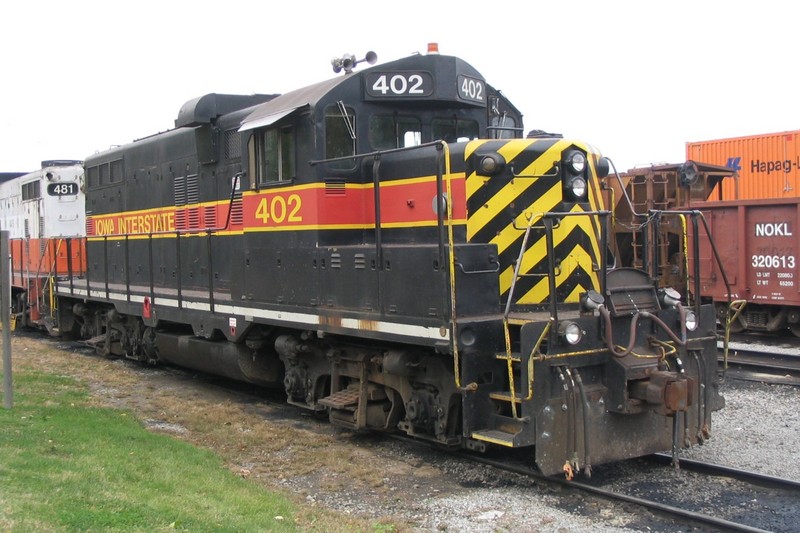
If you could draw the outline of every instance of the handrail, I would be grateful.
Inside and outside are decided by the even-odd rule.
[[[447,210],[448,256],[448,266],[450,281],[450,298],[451,302],[450,314],[451,312],[450,320],[451,324],[450,345],[454,361],[454,375],[456,387],[461,387],[460,368],[460,359],[457,338],[457,311],[455,278],[456,274],[455,269],[455,243],[453,225],[453,200],[450,163],[449,145],[441,140],[439,145],[444,161],[444,167],[443,171],[446,176],[446,194],[445,199]]]
[[[209,301],[211,312],[214,312],[213,278],[211,238],[214,232],[229,230],[233,209],[243,172],[239,172],[234,175],[225,222],[223,226],[186,229],[167,230],[145,233],[123,233],[111,235],[93,236],[87,236],[87,240],[92,239],[102,239],[103,243],[104,266],[105,272],[105,287],[106,299],[110,298],[108,267],[108,241],[110,237],[125,240],[125,277],[127,301],[131,301],[130,286],[130,272],[128,242],[131,237],[139,237],[148,239],[149,282],[150,298],[153,302],[155,298],[155,287],[152,239],[157,236],[172,235],[176,236],[176,264],[177,300],[179,309],[183,307],[182,288],[180,241],[182,236],[204,234],[208,239],[207,247],[208,267]],[[91,287],[88,274],[86,275],[87,297],[90,295]],[[88,247],[86,247],[87,263],[85,268],[88,272]],[[68,267],[71,274],[71,254]],[[70,290],[72,294],[73,289],[71,284]]]
[[[579,216],[588,217],[595,216],[600,217],[603,221],[600,227],[601,235],[598,260],[600,264],[600,289],[603,294],[606,289],[607,245],[608,219],[609,211],[600,210],[598,211],[563,212],[553,212],[535,213],[528,217],[528,221],[514,269],[511,285],[509,289],[503,316],[503,327],[506,353],[505,357],[508,365],[512,413],[513,417],[517,416],[515,401],[514,378],[511,369],[511,347],[509,325],[508,319],[518,278],[531,230],[537,222],[542,221],[544,226],[548,261],[551,265],[555,265],[554,221],[564,217],[572,217]],[[526,361],[528,368],[527,395],[522,399],[527,400],[532,399],[533,389],[533,361],[534,355],[546,337],[552,337],[558,333],[551,325],[558,322],[558,304],[556,296],[556,279],[551,274],[548,278],[549,290],[550,318]],[[551,343],[556,339],[550,338]]]
[[[380,187],[379,164],[386,155],[420,150],[426,148],[435,148],[437,152],[435,176],[436,180],[436,201],[437,227],[440,269],[446,280],[449,276],[449,300],[447,293],[443,295],[443,310],[449,307],[450,319],[450,349],[453,355],[455,385],[461,388],[460,361],[457,338],[457,303],[455,285],[456,268],[455,257],[455,239],[453,229],[453,200],[449,146],[443,139],[417,145],[326,159],[308,161],[310,166],[343,161],[362,161],[368,158],[373,158],[373,181],[376,222],[376,248],[377,258],[382,266],[382,249],[380,199]],[[447,268],[443,267],[446,260]]]
[[[546,232],[548,232],[549,246],[553,246],[552,236],[553,226],[552,221],[558,219],[566,217],[584,217],[595,216],[600,217],[603,221],[601,228],[599,256],[598,259],[600,267],[600,293],[605,295],[607,283],[606,279],[607,275],[607,257],[608,239],[607,235],[608,229],[608,217],[612,211],[604,210],[596,210],[594,211],[556,212],[548,212],[543,214],[542,217],[545,221],[550,220],[550,229],[545,223]],[[551,308],[555,305],[554,297],[556,292],[551,292]],[[549,260],[555,261],[554,249],[552,256]],[[555,280],[552,278],[551,285],[555,285]]]
[[[738,320],[739,316],[746,306],[746,300],[736,300],[731,302],[726,310],[726,317],[724,330],[723,351],[723,370],[728,370],[728,354],[729,350],[730,328],[731,324],[734,320]]]
[[[104,272],[104,276],[105,298],[110,300],[109,283],[108,260],[108,236],[104,236],[103,239],[104,247],[103,245]]]
[[[126,294],[126,300],[129,304],[131,300],[130,287],[130,256],[129,239],[129,235],[126,235],[124,241],[125,244],[124,249],[125,272]]]
[[[544,219],[545,230],[546,250],[549,265],[554,268],[556,263],[553,227],[553,217],[545,216]],[[550,305],[550,316],[557,324],[558,320],[558,305],[556,295],[557,291],[555,275],[548,275],[548,298]],[[556,331],[551,329],[550,336],[550,340],[551,346],[555,344],[555,340]]]
[[[701,220],[713,254],[716,261],[719,267],[721,276],[725,285],[728,298],[728,304],[730,307],[731,299],[731,287],[725,272],[724,266],[716,246],[706,219],[701,210],[650,210],[649,213],[654,214],[658,211],[660,217],[662,214],[691,216],[692,220],[694,240],[693,238],[693,254],[695,258],[694,265],[694,280],[696,300],[695,307],[699,313],[700,277],[699,250],[699,226],[697,222],[698,217]]]
[[[510,311],[511,303],[513,299],[513,295],[519,275],[524,254],[526,250],[528,239],[535,220],[538,220],[542,218],[543,214],[539,213],[535,213],[530,216],[521,245],[520,252],[518,255],[514,270],[513,276],[507,299],[503,317],[506,324]]]
[[[212,239],[212,232],[208,231],[206,235],[207,265],[208,288],[209,300],[209,309],[211,313],[215,313],[214,285],[213,278],[213,257],[211,241]]]
[[[180,246],[181,234],[177,232],[175,241],[176,243],[176,263],[177,301],[177,306],[179,310],[183,308],[182,274],[182,264],[181,259]],[[155,302],[151,302],[151,306],[155,304]]]
[[[444,162],[444,150],[440,143],[437,147],[436,174],[436,204],[437,226],[438,254],[438,264],[440,272],[444,273],[448,271],[445,268],[445,252],[446,248],[445,215],[441,202],[444,197],[443,172]],[[450,303],[447,294],[443,294],[442,310],[447,309]],[[456,385],[460,388],[460,374],[456,374],[455,379]]]
[[[528,174],[516,173],[514,170],[513,165],[511,165],[510,170],[513,178],[531,179],[538,178],[543,178],[548,177],[552,178],[560,176],[560,171],[558,166],[554,167],[552,171],[546,172],[542,174]]]
[[[374,155],[372,171],[373,177],[373,197],[375,213],[375,248],[377,269],[380,271],[383,270],[383,254],[382,231],[381,193],[380,182],[380,176],[381,154]],[[380,283],[378,289],[380,292]],[[380,296],[378,298],[380,302]]]
[[[427,147],[438,147],[446,144],[444,141],[438,140],[417,145],[383,150],[378,150],[364,153],[317,160],[312,160],[307,163],[311,166],[314,166],[325,163],[330,163],[343,161],[364,159],[366,158],[378,156],[383,156],[396,153],[412,151]]]

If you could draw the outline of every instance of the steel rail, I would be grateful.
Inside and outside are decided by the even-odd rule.
[[[687,459],[680,459],[680,469],[720,477],[726,477],[750,484],[776,489],[790,491],[797,491],[800,498],[800,481],[786,478],[782,478],[747,470],[739,469],[722,465]],[[658,453],[648,457],[648,459],[661,464],[672,464],[672,456],[667,454]]]
[[[529,468],[510,465],[494,460],[473,455],[459,454],[459,456],[464,457],[482,464],[517,474],[527,476],[542,481],[553,483],[563,487],[572,488],[606,499],[636,505],[680,520],[694,526],[700,525],[714,527],[717,531],[732,532],[757,533],[770,533],[766,530],[691,511],[658,502],[607,490],[579,482],[542,475]],[[680,460],[682,465],[684,460]]]
[[[789,353],[784,349],[776,348],[776,351],[768,351],[771,349],[768,345],[758,349],[750,346],[736,346],[734,355],[729,355],[727,359],[728,368],[724,369],[724,360],[722,356],[718,356],[718,361],[726,376],[736,379],[749,380],[778,384],[800,386],[800,356]]]

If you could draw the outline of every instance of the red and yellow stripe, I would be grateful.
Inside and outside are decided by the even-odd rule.
[[[210,231],[215,234],[238,234],[250,232],[355,229],[370,229],[376,226],[375,193],[373,184],[346,184],[344,189],[332,193],[323,182],[247,191],[233,202],[233,212],[229,213],[232,203],[227,200],[204,202],[183,206],[171,206],[140,210],[87,216],[87,234],[90,240],[128,236],[132,238],[169,237],[179,231],[200,234]],[[434,209],[436,193],[436,176],[427,176],[380,183],[380,196],[381,226],[385,228],[403,228],[429,227],[437,225],[437,215]],[[466,224],[465,179],[462,173],[451,177],[454,225]]]

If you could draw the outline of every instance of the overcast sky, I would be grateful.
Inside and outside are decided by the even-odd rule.
[[[4,2],[0,10],[0,172],[35,170],[45,159],[80,159],[113,146],[171,128],[183,102],[207,93],[282,93],[334,76],[329,59],[347,52],[360,56],[373,49],[381,63],[426,50],[427,42],[438,42],[441,53],[467,60],[524,113],[526,130],[541,129],[588,141],[612,159],[620,170],[655,163],[684,161],[686,142],[800,129],[798,44],[800,40],[800,4],[783,0],[738,1],[590,1],[432,2],[428,0],[315,2],[140,0],[133,2],[41,0]]]

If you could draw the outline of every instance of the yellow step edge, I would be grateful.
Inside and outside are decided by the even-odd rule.
[[[505,436],[501,437],[495,437],[487,434],[483,434],[479,431],[480,432],[472,432],[471,438],[477,440],[507,447],[514,447],[513,441],[514,435],[510,434],[505,434],[509,436],[506,438]],[[496,434],[502,432],[496,431],[492,431],[490,432]]]
[[[490,393],[490,398],[492,399],[504,401],[509,402],[513,401],[517,403],[522,403],[522,398],[516,395],[512,397],[510,394],[504,393]]]

